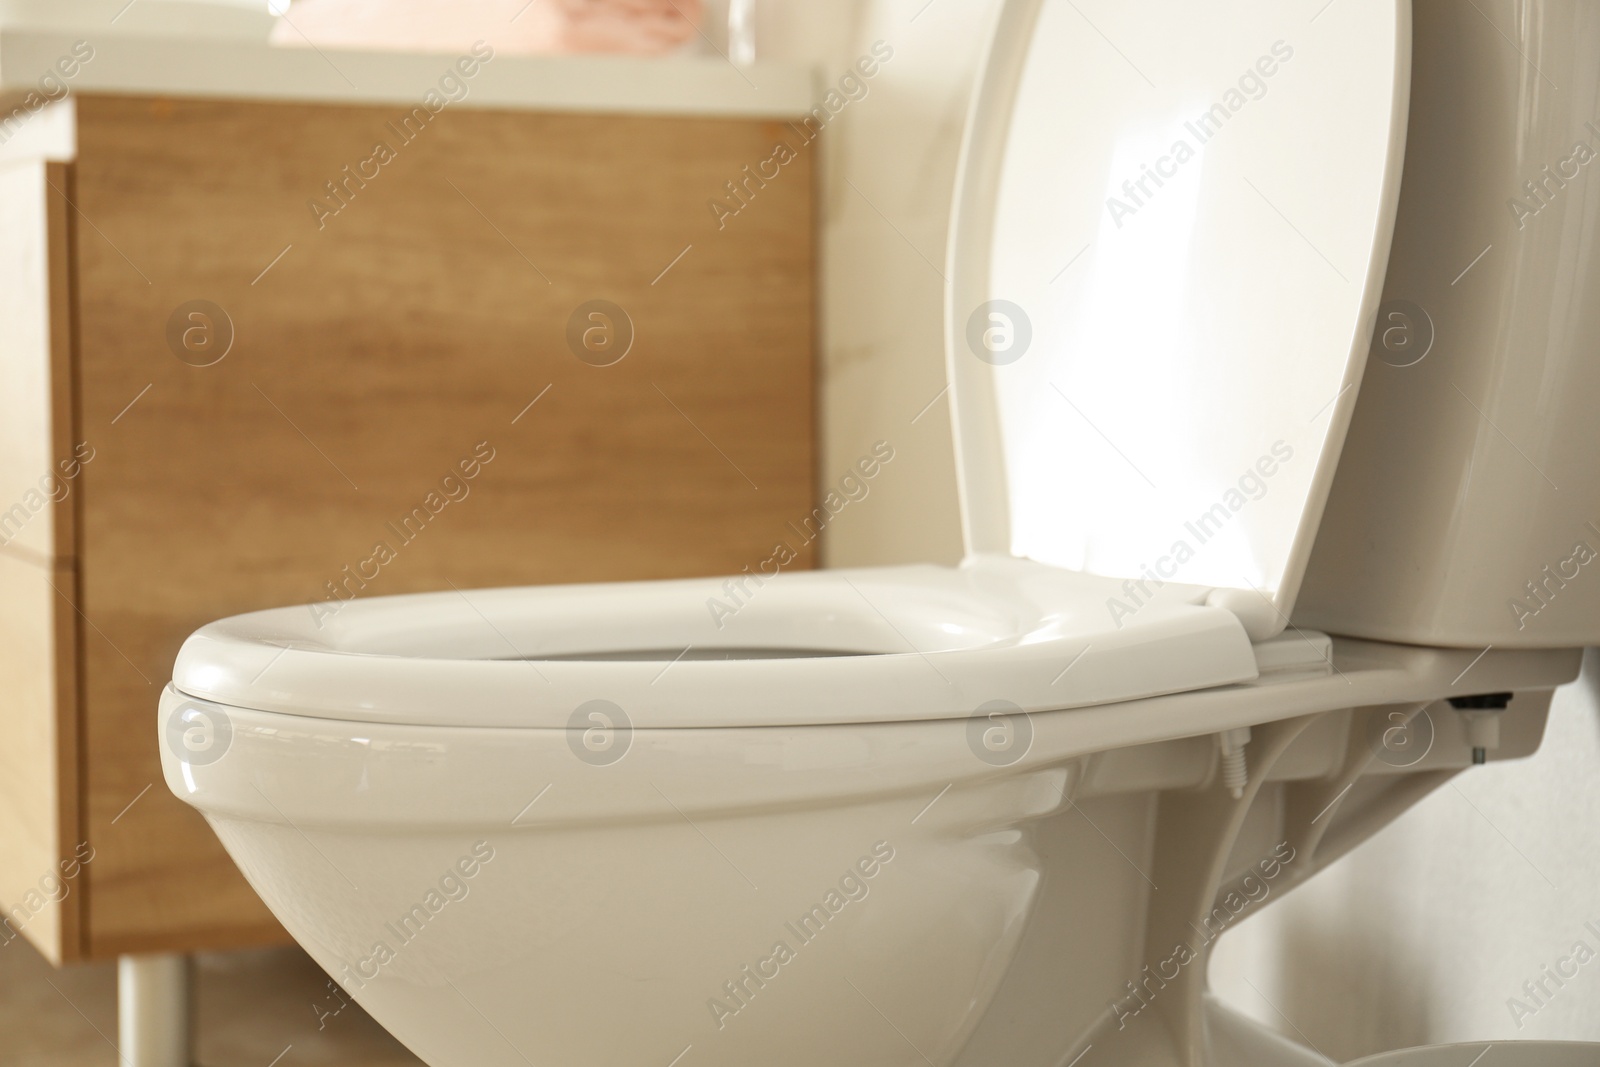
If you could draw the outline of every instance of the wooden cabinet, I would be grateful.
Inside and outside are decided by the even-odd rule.
[[[75,97],[73,150],[66,162],[14,156],[0,165],[0,322],[0,899],[16,930],[57,961],[271,942],[285,938],[196,813],[173,799],[160,780],[154,708],[183,637],[209,619],[262,607],[441,588],[734,573],[765,558],[814,501],[812,158],[803,153],[722,229],[707,205],[791,132],[759,118],[684,118],[449,108],[403,143],[395,127],[406,108],[82,94]],[[370,163],[380,141],[394,158]]]

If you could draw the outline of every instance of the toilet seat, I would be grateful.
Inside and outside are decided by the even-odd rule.
[[[1287,627],[1364,368],[1392,232],[1407,116],[1406,14],[1387,0],[1364,0],[1361,13],[1295,45],[1280,39],[1282,12],[1267,0],[1234,0],[1226,14],[1175,8],[1163,34],[1139,34],[1135,12],[1112,12],[1161,66],[1146,88],[1070,5],[1017,0],[1004,4],[968,120],[948,245],[946,355],[967,555],[964,565],[660,582],[443,593],[364,600],[243,615],[202,628],[182,648],[172,676],[178,692],[220,704],[352,721],[564,728],[585,701],[611,701],[638,727],[710,727],[925,720],[968,716],[995,702],[1027,711],[1076,708],[1249,681],[1259,676],[1258,651]],[[1143,154],[1189,138],[1193,158],[1164,185],[1139,176]],[[1313,639],[1275,643],[1269,655],[1327,671],[1325,647]],[[1217,84],[1219,55],[1238,60],[1236,84]],[[700,661],[694,649],[744,650],[741,660]],[[1208,136],[1193,121],[1218,95]],[[1144,198],[1115,184],[1129,167]],[[1306,129],[1338,129],[1340,137],[1305,140]]]
[[[917,566],[795,573],[762,580],[705,579],[446,592],[351,601],[323,621],[303,606],[252,613],[209,624],[185,642],[174,669],[173,686],[183,695],[224,705],[358,722],[566,728],[574,709],[593,699],[612,701],[640,728],[730,727],[919,720],[968,716],[995,700],[1029,711],[1081,707],[1249,681],[1267,668],[1328,671],[1326,646],[1310,639],[1276,643],[1267,665],[1232,612],[1206,603],[1210,589],[1169,584],[1128,617],[1107,607],[1130,596],[1123,582],[1006,557],[977,557],[958,568]]]

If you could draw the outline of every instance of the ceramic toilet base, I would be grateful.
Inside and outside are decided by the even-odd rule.
[[[1593,1067],[1600,1062],[1600,1045],[1575,1041],[1487,1041],[1470,1045],[1432,1045],[1380,1054],[1349,1062],[1346,1067],[1519,1067]],[[1216,1067],[1334,1067],[1334,1061],[1263,1026],[1210,996],[1205,1001],[1206,1028],[1211,1038],[1206,1062]],[[1074,1067],[1180,1067],[1181,1062],[1164,1027],[1157,1025],[1102,1032],[1081,1053]]]
[[[1229,1008],[1216,998],[1207,996],[1201,1006],[1209,1041],[1205,1062],[1223,1067],[1246,1065],[1253,1067],[1333,1067],[1334,1061],[1289,1040]],[[1076,1053],[1075,1067],[1190,1067],[1176,1048],[1169,1029],[1154,1019],[1120,1027],[1111,1021]]]
[[[1453,1067],[1478,1063],[1485,1067],[1592,1067],[1600,1062],[1600,1044],[1557,1042],[1512,1042],[1460,1044],[1421,1047],[1387,1053],[1350,1062],[1346,1067]]]
[[[1388,1052],[1346,1063],[1345,1067],[1567,1067],[1593,1067],[1600,1062],[1600,1044],[1562,1042],[1514,1041],[1428,1046]],[[1302,1044],[1290,1040],[1228,1007],[1214,997],[1206,996],[1202,1009],[1210,1042],[1203,1062],[1215,1067],[1335,1067],[1336,1062]],[[1188,1067],[1174,1048],[1167,1028],[1158,1025],[1107,1029],[1079,1052],[1071,1067]]]

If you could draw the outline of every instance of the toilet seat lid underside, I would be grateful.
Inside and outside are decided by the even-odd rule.
[[[976,553],[1006,553],[1097,575],[1140,577],[1241,591],[1286,624],[1344,440],[1377,314],[1399,192],[1410,68],[1409,5],[1399,0],[1343,0],[1335,5],[1285,5],[1277,0],[1013,0],[1003,5],[967,124],[947,265],[947,353],[967,549]]]

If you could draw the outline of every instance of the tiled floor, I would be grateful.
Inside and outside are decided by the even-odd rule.
[[[417,1067],[420,1063],[353,1003],[342,1006],[323,972],[297,949],[276,949],[196,957],[197,1067],[291,1067]],[[56,971],[21,938],[0,946],[0,1062],[7,1067],[118,1067],[115,964],[79,965]]]

